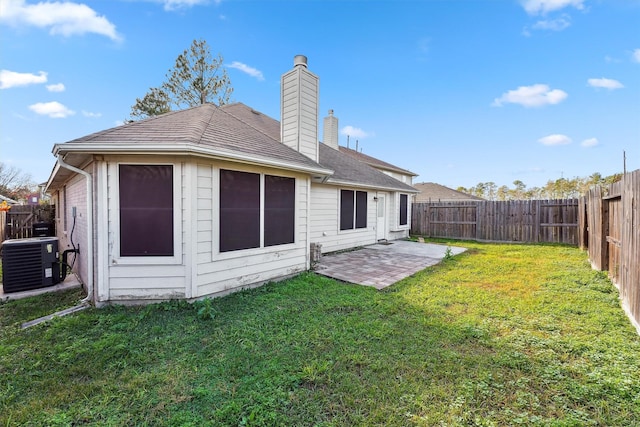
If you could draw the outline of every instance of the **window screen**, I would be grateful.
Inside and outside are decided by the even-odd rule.
[[[399,224],[402,225],[407,225],[408,221],[408,196],[405,194],[401,194],[400,197],[400,213]]]
[[[340,230],[344,230],[353,229],[354,221],[354,191],[348,190],[341,190],[340,217]]]
[[[119,165],[120,235],[120,256],[124,257],[137,256],[174,256],[173,197],[173,165]]]
[[[356,194],[356,228],[367,228],[367,192],[357,191]]]
[[[224,252],[243,249],[260,247],[260,174],[226,170],[220,170],[220,251]]]
[[[340,196],[341,200],[340,209],[340,230],[347,230],[367,227],[367,192],[347,190],[341,190]]]
[[[295,179],[275,176],[265,175],[264,216],[264,246],[270,246],[290,243],[294,243],[295,217]]]

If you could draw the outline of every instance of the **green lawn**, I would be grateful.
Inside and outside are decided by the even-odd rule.
[[[144,307],[92,309],[25,330],[18,328],[22,322],[59,309],[81,297],[77,292],[0,304],[0,426],[26,425],[193,426],[209,425],[254,426],[350,425],[501,426],[521,425],[568,426],[640,426],[640,339],[619,306],[617,292],[603,273],[592,271],[583,251],[562,246],[495,245],[464,242],[471,250],[415,275],[383,291],[341,283],[312,274],[192,305],[176,302]]]

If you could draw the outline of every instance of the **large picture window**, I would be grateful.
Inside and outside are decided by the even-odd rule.
[[[261,239],[265,247],[285,244],[294,243],[295,227],[295,179],[291,178],[228,170],[220,170],[220,244],[219,248],[220,252],[224,252],[261,247]]]
[[[340,230],[345,230],[367,228],[367,192],[348,190],[341,190],[340,195]]]
[[[174,256],[173,191],[173,165],[119,165],[119,172],[120,236],[120,256],[124,257],[145,256]]]
[[[404,194],[400,194],[400,205],[399,210],[400,214],[399,221],[399,225],[407,225],[408,223],[408,195]]]

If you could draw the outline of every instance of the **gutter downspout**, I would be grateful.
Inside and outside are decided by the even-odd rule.
[[[87,297],[81,300],[81,304],[90,304],[93,299],[94,288],[93,283],[94,268],[93,267],[93,180],[91,174],[83,170],[70,165],[64,162],[62,154],[58,154],[57,159],[59,165],[71,171],[82,175],[86,178],[87,186],[87,198],[86,202],[87,206],[87,254],[88,262]]]

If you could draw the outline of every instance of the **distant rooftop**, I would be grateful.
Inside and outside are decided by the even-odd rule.
[[[420,191],[416,196],[415,202],[434,202],[457,201],[483,201],[484,199],[458,191],[436,183],[427,182],[429,183],[418,183],[413,185],[413,187]]]

